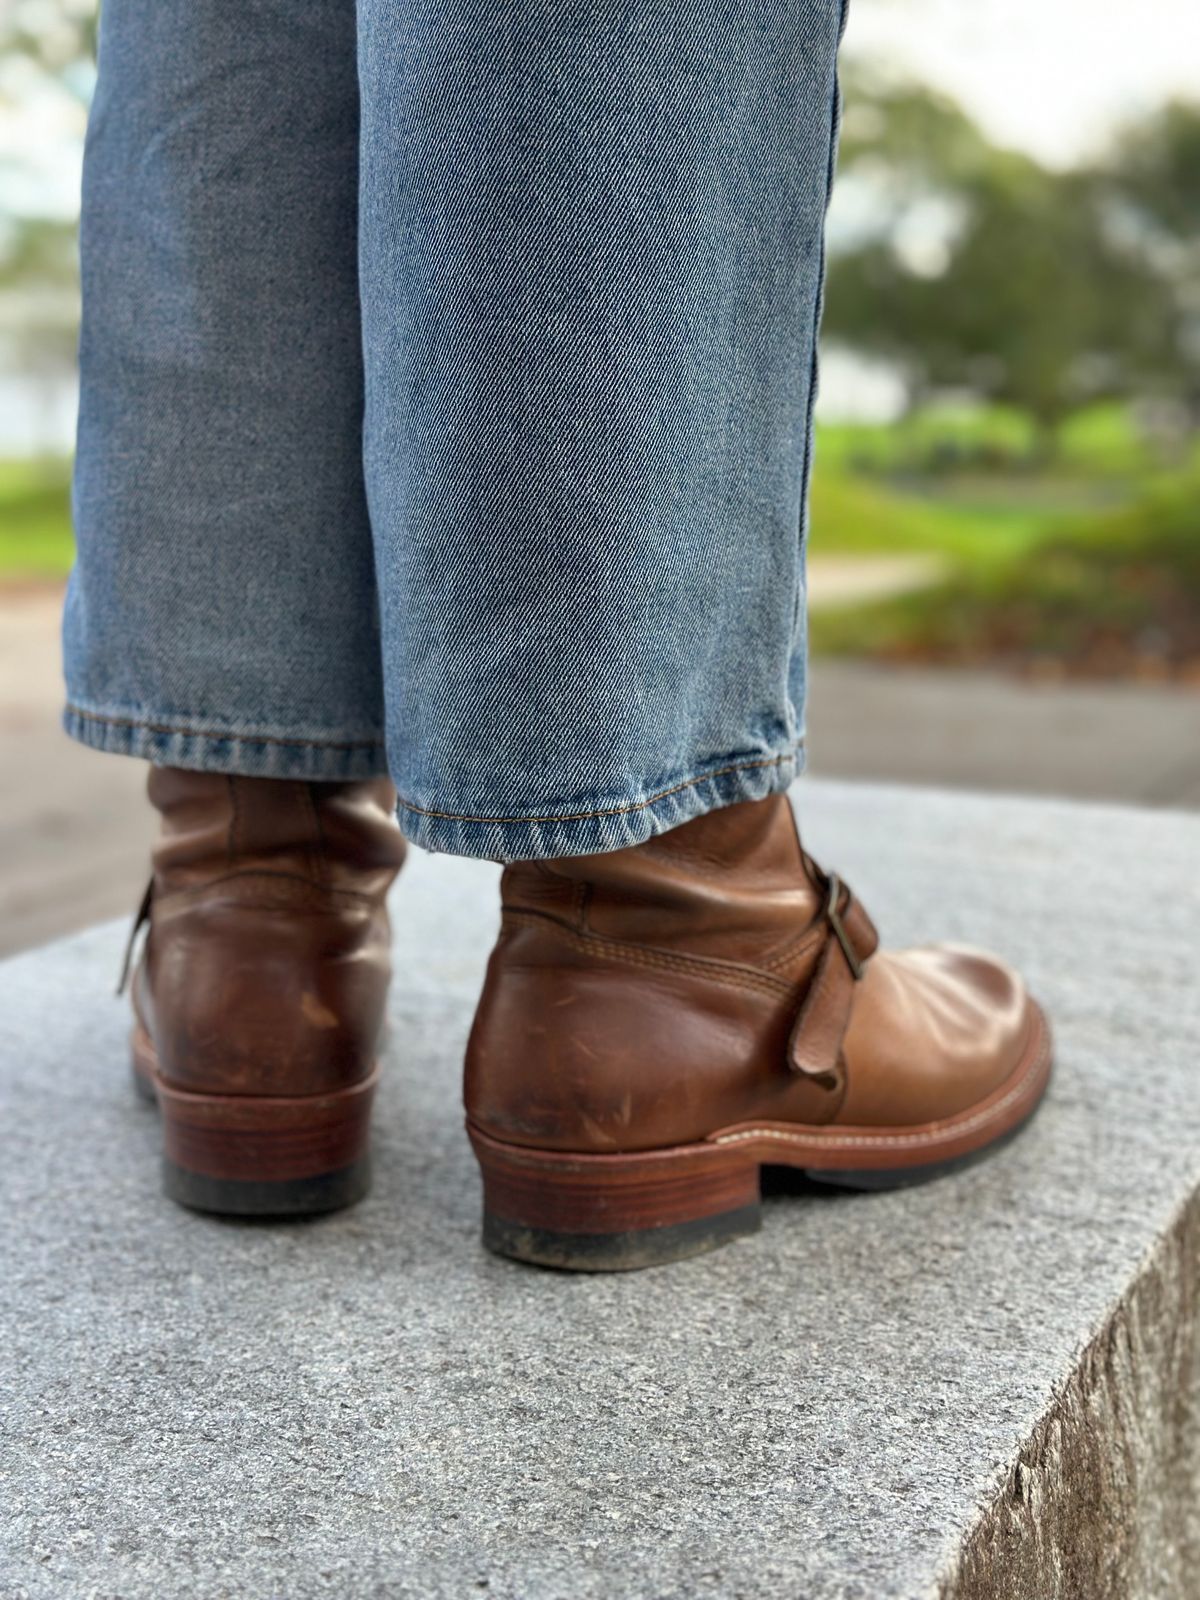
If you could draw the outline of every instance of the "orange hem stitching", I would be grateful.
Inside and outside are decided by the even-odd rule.
[[[383,749],[383,741],[342,742],[299,739],[286,739],[268,735],[231,733],[227,731],[193,729],[89,712],[68,701],[64,707],[67,712],[84,720],[112,727],[126,728],[155,733],[233,742],[347,751]]]
[[[665,798],[718,777],[738,772],[778,767],[794,761],[799,744],[789,755],[768,759],[734,763],[687,780],[658,792],[641,802],[604,809],[565,814],[502,816],[481,816],[453,813],[422,807],[399,796],[398,806],[419,815],[437,819],[490,825],[547,824],[578,821],[622,815],[646,809]]]

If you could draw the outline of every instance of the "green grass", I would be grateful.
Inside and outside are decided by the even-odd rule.
[[[1039,482],[1046,472],[1046,463],[1038,459],[1036,434],[1030,419],[1014,408],[966,403],[931,406],[895,424],[822,423],[818,428],[818,453],[829,465],[857,475],[915,479],[921,482],[976,473],[1005,473],[1011,482],[1023,476]],[[1096,480],[1137,477],[1162,465],[1137,427],[1129,405],[1114,402],[1087,407],[1074,415],[1062,427],[1053,471],[1059,478]]]
[[[922,470],[940,459],[948,465],[954,456],[993,456],[1016,459],[1032,450],[1033,432],[1021,414],[999,407],[932,407],[895,424],[850,423],[818,424],[818,450],[830,464],[849,472],[885,475]]]
[[[46,461],[0,462],[0,578],[56,578],[66,575],[74,558],[69,501],[69,464],[60,460]]]
[[[813,555],[934,554],[964,562],[984,562],[1028,550],[1043,536],[1052,512],[1035,500],[1008,500],[992,486],[960,494],[904,492],[877,482],[854,477],[817,459],[812,485],[810,550]]]
[[[1200,671],[1200,470],[1156,482],[1130,505],[1108,513],[1062,518],[1048,527],[1034,550],[1011,551],[999,559],[958,562],[945,580],[921,592],[812,616],[812,637],[815,651],[954,664],[1052,664],[1065,670],[1118,675],[1143,672],[1192,676]]]
[[[888,659],[969,664],[1003,662],[1102,673],[1200,671],[1200,442],[1193,448],[1191,466],[1168,473],[1136,434],[1127,408],[1108,406],[1082,413],[1064,430],[1059,459],[1035,472],[1020,455],[1033,441],[1019,417],[996,409],[926,414],[901,428],[832,427],[819,432],[812,498],[811,552],[844,555],[906,551],[942,555],[947,576],[923,591],[813,615],[814,650]]]
[[[931,409],[903,424],[892,426],[841,424],[819,426],[812,488],[811,549],[814,555],[930,553],[971,568],[996,565],[1032,552],[1070,516],[1101,517],[1130,502],[1160,468],[1133,427],[1127,407],[1106,406],[1080,413],[1064,430],[1061,453],[1051,466],[1032,467],[1033,430],[1021,414],[1000,408]]]

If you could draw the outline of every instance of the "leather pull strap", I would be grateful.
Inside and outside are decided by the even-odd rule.
[[[795,1017],[788,1041],[787,1062],[792,1071],[837,1084],[841,1050],[852,1009],[857,981],[862,977],[867,961],[878,945],[878,935],[869,917],[836,875],[820,875],[828,888],[824,911],[829,930],[812,979]]]
[[[154,881],[152,876],[145,890],[126,943],[118,983],[115,993],[118,997],[124,992],[130,976],[136,944],[139,932],[149,919],[154,887]]]

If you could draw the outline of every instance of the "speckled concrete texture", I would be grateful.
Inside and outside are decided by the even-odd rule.
[[[458,1064],[495,916],[495,869],[477,863],[416,857],[394,896],[398,966],[372,1198],[354,1211],[308,1225],[235,1225],[188,1215],[159,1198],[155,1118],[128,1090],[124,1006],[110,997],[124,928],[113,924],[0,965],[0,1383],[2,1394],[0,1593],[4,1600],[249,1600],[490,1595],[497,1600],[904,1600],[939,1595],[956,1600],[1171,1600],[1197,1581],[1197,1199],[1200,1171],[1200,818],[809,781],[797,794],[809,847],[850,879],[892,942],[947,936],[1000,948],[1024,966],[1057,1025],[1060,1064],[1047,1106],[1025,1134],[990,1162],[928,1187],[878,1197],[794,1192],[770,1200],[763,1234],[696,1261],[627,1277],[562,1277],[488,1258],[478,1246],[478,1186],[458,1107]]]

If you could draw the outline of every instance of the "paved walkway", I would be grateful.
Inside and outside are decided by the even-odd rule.
[[[820,662],[814,665],[810,698],[810,769],[814,774],[1125,801],[1162,806],[1200,807],[1200,691],[1144,686],[1074,686],[1029,684],[984,673],[951,673]],[[0,593],[0,954],[31,946],[98,920],[131,911],[140,896],[150,832],[140,763],[95,754],[72,744],[59,731],[60,680],[58,634],[60,595],[54,590]],[[844,598],[855,583],[897,582],[896,572],[847,574],[846,563],[814,564],[814,604]]]
[[[814,663],[809,700],[810,770],[813,774],[1200,809],[1200,689],[1118,683],[1039,683],[986,672],[943,671],[824,661]]]

